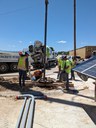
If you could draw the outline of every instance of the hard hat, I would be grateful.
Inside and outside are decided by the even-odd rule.
[[[66,55],[62,55],[62,59],[66,58],[67,56]]]
[[[22,51],[22,55],[28,55],[29,54],[28,51],[29,51],[28,48],[24,48]]]
[[[29,55],[29,52],[25,52],[25,55]]]
[[[23,52],[24,52],[24,53],[29,51],[29,48],[25,48],[21,51]]]
[[[23,52],[19,51],[19,55],[22,55],[22,53]]]
[[[22,51],[22,55],[25,55],[25,51]]]

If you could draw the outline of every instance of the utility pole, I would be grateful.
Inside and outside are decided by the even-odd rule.
[[[74,0],[74,58],[76,55],[76,0]]]
[[[44,78],[43,79],[45,83],[45,79],[46,69],[46,46],[47,34],[47,18],[48,6],[48,0],[45,0],[45,26],[44,39]]]

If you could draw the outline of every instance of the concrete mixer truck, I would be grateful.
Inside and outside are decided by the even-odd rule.
[[[43,43],[39,41],[36,41],[35,40],[34,45],[27,46],[29,47],[24,49],[21,51],[28,52],[29,54],[29,59],[28,59],[30,64],[35,68],[37,69],[39,68],[43,68],[44,64],[44,47]],[[15,72],[13,71],[17,71],[17,65],[19,56],[19,52],[15,52],[9,51],[11,52],[5,51],[0,51],[0,72],[3,73],[10,71]],[[54,51],[53,52],[51,48],[47,46],[46,49],[46,67],[52,67],[52,66],[57,64],[57,61],[55,52]]]

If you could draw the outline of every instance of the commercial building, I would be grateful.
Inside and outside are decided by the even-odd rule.
[[[93,51],[96,50],[96,46],[86,46],[76,49],[76,56],[80,56],[82,58],[89,58],[92,54]],[[70,50],[72,51],[69,51],[69,55],[74,56],[74,50]]]

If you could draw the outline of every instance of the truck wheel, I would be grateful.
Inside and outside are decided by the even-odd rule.
[[[53,66],[53,62],[49,62],[49,67],[52,67]]]
[[[50,68],[50,62],[49,62],[47,63],[46,64],[46,68]]]
[[[9,68],[9,67],[6,63],[2,63],[1,65],[0,63],[0,72],[3,73],[8,72]]]
[[[17,71],[17,63],[12,63],[10,66],[10,70],[13,72]]]

